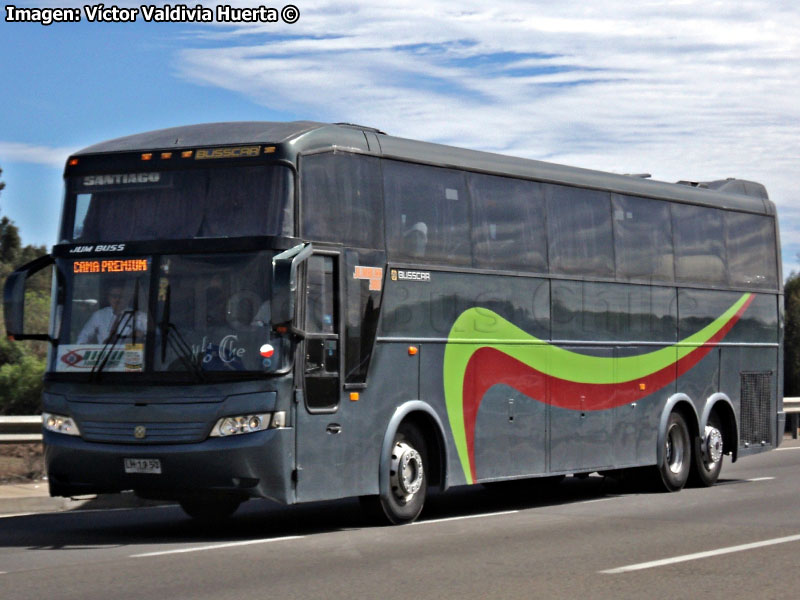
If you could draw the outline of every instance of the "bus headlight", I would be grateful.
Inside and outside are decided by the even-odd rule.
[[[42,413],[43,427],[47,430],[67,435],[80,436],[79,430],[72,418],[64,416],[47,413]]]
[[[222,437],[256,432],[274,428],[280,428],[285,426],[285,412],[277,412],[275,413],[266,413],[225,417],[218,420],[211,432],[210,437]]]

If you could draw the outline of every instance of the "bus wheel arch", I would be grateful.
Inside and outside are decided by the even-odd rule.
[[[657,463],[653,472],[657,485],[667,491],[672,492],[678,491],[684,487],[689,477],[692,461],[693,451],[693,441],[698,435],[699,428],[697,413],[689,397],[680,393],[670,397],[662,412],[658,433]]]
[[[362,504],[373,505],[371,513],[375,514],[374,505],[378,502],[384,517],[394,524],[409,523],[416,519],[422,508],[427,490],[436,487],[443,490],[447,487],[447,453],[441,420],[429,405],[420,401],[411,401],[400,406],[393,415],[385,432],[381,452],[379,470],[379,496],[362,498]],[[416,479],[419,466],[423,469],[421,482]]]

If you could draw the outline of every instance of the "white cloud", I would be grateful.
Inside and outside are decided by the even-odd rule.
[[[800,231],[800,198],[793,197],[800,141],[800,6],[790,1],[753,0],[737,3],[680,1],[564,3],[465,0],[457,4],[434,0],[423,3],[392,3],[297,1],[301,18],[294,26],[271,24],[213,28],[201,48],[185,50],[179,57],[179,73],[191,81],[235,91],[267,107],[317,120],[362,122],[398,135],[618,172],[649,172],[661,180],[705,180],[732,176],[764,182],[781,211],[786,249]],[[213,36],[225,38],[215,49]]]
[[[457,3],[441,0],[375,3],[364,0],[289,0],[301,10],[296,24],[186,25],[186,47],[176,58],[177,74],[193,83],[227,89],[277,111],[304,119],[357,122],[381,128],[392,134],[618,172],[648,172],[666,181],[738,177],[763,182],[780,209],[786,264],[794,264],[800,245],[800,198],[795,196],[797,167],[800,155],[800,6],[792,0],[745,0],[738,2],[681,0],[629,2],[612,0],[572,3],[463,0]],[[257,6],[261,0],[234,0],[233,6]]]
[[[77,149],[75,148],[54,148],[50,147],[17,142],[0,141],[0,164],[10,162],[33,163],[62,168],[63,167],[69,155]]]

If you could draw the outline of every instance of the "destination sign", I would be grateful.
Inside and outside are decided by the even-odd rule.
[[[118,260],[111,259],[107,260],[78,260],[73,263],[73,271],[75,274],[98,273],[114,273],[137,272],[144,272],[148,270],[148,261],[145,259],[132,259]]]

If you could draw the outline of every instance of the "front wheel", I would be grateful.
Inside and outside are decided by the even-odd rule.
[[[692,453],[689,431],[683,416],[679,413],[673,412],[669,417],[664,437],[663,460],[657,468],[660,481],[666,491],[673,492],[681,490],[685,485],[690,473]]]
[[[388,467],[389,473],[389,489],[387,494],[376,497],[366,497],[362,499],[362,504],[370,516],[379,513],[392,524],[404,524],[413,522],[419,515],[422,510],[427,492],[428,464],[427,448],[423,437],[417,428],[407,423],[402,423],[395,435]]]
[[[689,479],[690,484],[699,487],[708,487],[714,485],[718,480],[722,467],[724,447],[724,440],[720,421],[716,414],[712,413],[709,417],[707,425],[703,434],[695,438],[691,473]]]

